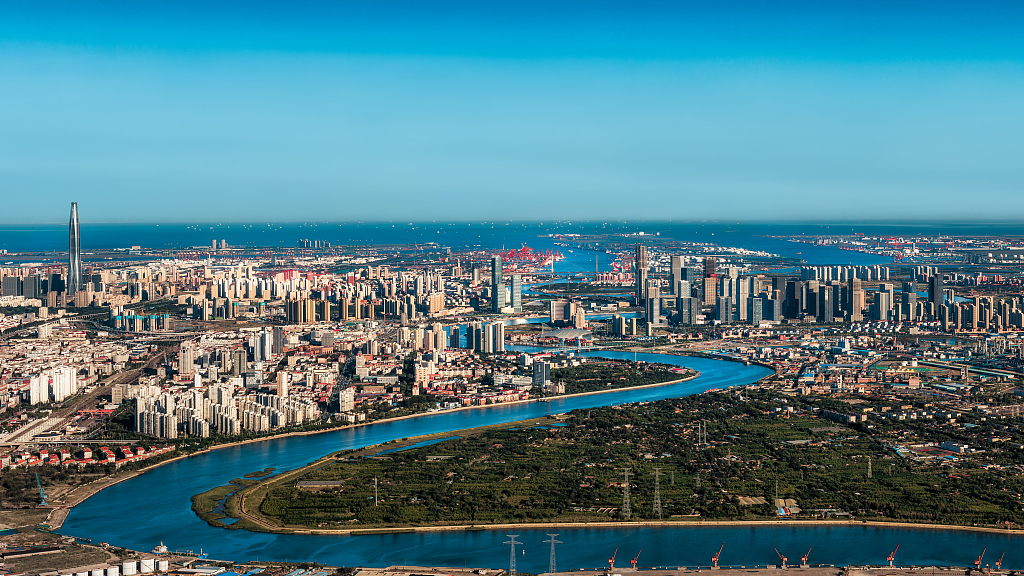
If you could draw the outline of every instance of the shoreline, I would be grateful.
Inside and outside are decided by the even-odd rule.
[[[501,523],[481,525],[415,526],[384,528],[346,529],[337,530],[315,529],[271,530],[272,533],[284,533],[330,535],[367,536],[400,533],[476,531],[491,530],[569,528],[610,528],[615,529],[645,527],[670,527],[693,528],[705,527],[810,526],[859,526],[937,530],[955,530],[1001,534],[1024,537],[1024,530],[1019,529],[1013,530],[990,527],[937,524],[920,524],[904,522],[888,522],[873,520],[775,520],[711,520],[689,521],[656,520],[621,522],[608,521],[586,522],[519,523]]]
[[[617,392],[677,384],[693,380],[701,376],[701,372],[691,369],[695,374],[680,379],[646,385],[568,394],[542,398],[534,398],[496,404],[463,406],[457,408],[399,416],[322,430],[297,431],[219,444],[197,452],[179,455],[129,473],[120,478],[104,484],[89,492],[77,502],[54,509],[46,519],[54,531],[61,529],[72,509],[107,488],[131,479],[167,464],[190,458],[208,454],[216,450],[284,438],[330,433],[362,427],[439,414],[469,410],[490,408],[535,402],[549,403],[554,400]],[[56,522],[49,523],[51,515],[62,511],[65,513]],[[104,477],[93,482],[103,482]]]

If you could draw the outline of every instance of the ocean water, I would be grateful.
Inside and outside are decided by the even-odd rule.
[[[792,242],[768,237],[772,235],[877,234],[904,236],[946,234],[1019,236],[1024,229],[1019,222],[944,222],[841,224],[782,223],[679,222],[418,222],[332,223],[326,222],[292,223],[189,223],[104,224],[91,222],[84,211],[81,232],[83,251],[132,247],[180,249],[210,246],[213,240],[225,240],[232,246],[255,246],[285,249],[297,246],[300,239],[321,240],[336,245],[426,244],[431,242],[454,248],[478,247],[484,250],[511,249],[527,245],[537,250],[557,248],[548,234],[643,233],[680,240],[759,250],[802,260],[815,265],[866,265],[891,263],[890,259],[856,252]],[[67,252],[68,228],[63,224],[0,226],[0,248],[11,252],[34,251]],[[561,272],[589,272],[594,270],[594,253],[576,255],[563,265]],[[610,260],[597,254],[601,270],[608,270]]]

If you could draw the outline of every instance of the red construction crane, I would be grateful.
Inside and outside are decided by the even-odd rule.
[[[781,561],[781,566],[783,569],[787,568],[787,558],[784,556],[775,548],[776,554],[780,557]]]
[[[712,558],[713,567],[717,569],[718,567],[718,563],[720,556],[721,553],[724,548],[724,541],[720,549]]]
[[[995,566],[997,570],[1001,569],[1001,564],[1002,566],[1003,559],[1005,556],[1005,550],[1004,550],[999,560],[995,562]]]
[[[813,547],[811,547],[804,556],[801,557],[801,565],[806,567],[809,556],[809,555]]]
[[[893,567],[893,561],[900,545],[899,542],[894,550],[889,556],[888,554],[887,560],[889,564],[890,567]]]
[[[617,555],[617,548],[616,548],[612,558],[608,560],[609,564],[609,570],[614,570],[614,562]]]
[[[633,570],[636,570],[636,566],[641,552],[642,552],[642,548],[636,556],[630,561],[632,566]]]
[[[974,562],[976,569],[980,569],[982,564],[983,558],[987,550],[987,546],[983,550],[983,551],[979,557]]]

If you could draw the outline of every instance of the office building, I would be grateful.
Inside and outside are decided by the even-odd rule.
[[[505,306],[505,291],[503,277],[503,267],[501,255],[493,255],[491,261],[491,278],[492,310],[493,313],[500,313]]]
[[[542,360],[537,360],[533,362],[532,385],[540,387],[549,383],[551,378],[551,367],[550,363]]]
[[[673,255],[670,259],[670,289],[674,297],[685,296],[689,296],[689,294],[680,294],[678,291],[680,282],[684,280],[683,275],[684,261],[686,257],[679,255]]]
[[[634,263],[635,285],[635,302],[637,306],[645,306],[647,298],[647,284],[649,269],[649,258],[646,246],[637,244]]]
[[[519,274],[513,274],[511,280],[511,304],[514,312],[518,313],[522,312],[522,276]]]
[[[80,242],[80,231],[79,216],[77,202],[72,202],[69,227],[69,262],[67,288],[68,294],[74,294],[78,291],[83,288],[83,277]]]
[[[704,305],[711,306],[715,305],[718,292],[718,280],[717,275],[713,275],[703,279],[703,301]]]
[[[764,308],[765,299],[759,296],[748,299],[746,305],[748,309],[747,314],[748,321],[755,326],[759,325],[764,321],[765,321]]]
[[[936,311],[940,305],[944,304],[944,283],[943,274],[936,272],[930,277],[928,287],[929,302],[933,305]]]
[[[863,320],[863,313],[864,291],[861,287],[861,280],[855,276],[848,280],[847,295],[848,301],[847,305],[848,319],[851,322],[859,322]]]
[[[696,298],[686,296],[677,298],[676,303],[676,311],[675,320],[678,324],[687,325],[691,325],[696,324],[698,315],[700,311],[700,301]]]
[[[716,275],[717,269],[717,262],[716,258],[712,257],[705,257],[704,262],[704,274],[705,278],[710,277]]]
[[[824,285],[819,287],[817,293],[817,321],[823,323],[830,323],[834,322],[834,317],[833,286]]]
[[[648,280],[647,288],[646,290],[648,297],[645,302],[645,317],[650,325],[658,326],[662,325],[660,305],[661,301],[660,292],[660,288],[657,280]]]
[[[716,304],[715,319],[722,323],[728,323],[732,321],[732,298],[725,296],[717,297]]]

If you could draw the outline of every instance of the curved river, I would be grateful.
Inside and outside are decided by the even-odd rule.
[[[384,566],[394,564],[485,567],[503,567],[508,562],[507,531],[433,532],[413,534],[334,536],[259,533],[213,528],[190,512],[191,496],[250,472],[272,467],[282,470],[296,468],[330,452],[367,446],[395,439],[525,419],[582,408],[684,396],[712,389],[752,383],[770,372],[762,367],[702,358],[642,353],[636,359],[673,364],[699,370],[701,377],[680,384],[561,399],[546,403],[536,402],[441,413],[306,436],[287,437],[227,448],[170,463],[98,493],[72,510],[60,532],[146,552],[162,541],[172,550],[205,550],[211,558],[242,561],[257,559],[309,561],[346,566]],[[774,547],[795,560],[813,545],[810,563],[840,564],[881,563],[897,543],[901,543],[897,563],[924,565],[969,565],[985,546],[991,551],[1009,550],[1003,567],[1024,567],[1024,537],[1000,533],[856,526],[656,527],[559,529],[558,569],[596,568],[604,565],[617,546],[626,560],[643,547],[639,566],[704,565],[724,541],[721,565],[777,563]],[[517,562],[519,571],[539,573],[547,570],[550,548],[542,542],[553,529],[516,529],[524,545]],[[602,351],[581,354],[632,360],[633,353]]]

